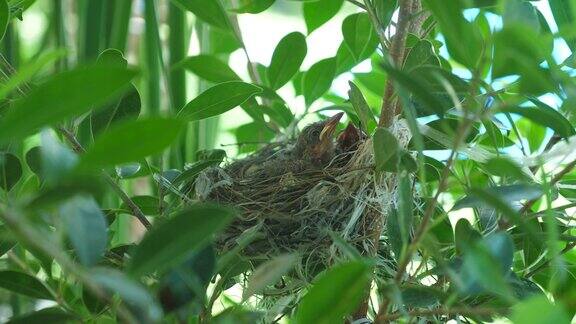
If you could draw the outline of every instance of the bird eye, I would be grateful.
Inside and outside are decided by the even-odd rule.
[[[314,129],[310,134],[312,138],[318,138],[320,134],[320,130],[316,129]]]

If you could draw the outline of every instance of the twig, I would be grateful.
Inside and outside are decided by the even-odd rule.
[[[106,181],[112,188],[117,194],[122,201],[127,205],[134,216],[148,229],[151,227],[151,224],[138,206],[134,202],[122,189],[106,171],[102,170],[102,173]],[[75,152],[79,153],[83,153],[86,151],[73,134],[66,129],[62,127],[58,127],[58,131],[65,137],[72,147]]]
[[[399,7],[398,24],[389,53],[389,63],[393,66],[401,66],[404,58],[404,50],[407,34],[407,30],[412,8],[412,0],[401,0]],[[386,83],[386,85],[378,125],[381,127],[387,127],[391,125],[394,117],[401,112],[393,106],[394,94],[394,86],[393,81],[390,77]]]
[[[533,269],[528,272],[524,277],[529,278],[533,276],[538,272],[546,267],[553,259],[549,259],[538,265]],[[565,248],[561,251],[560,250],[560,255],[567,253],[575,247],[576,247],[576,241],[574,241],[566,244]]]
[[[566,165],[559,173],[554,176],[550,183],[550,187],[554,185],[558,182],[568,173],[573,170],[576,166],[576,160],[573,160],[573,161]],[[522,208],[519,213],[523,214],[529,210],[539,198],[535,199],[533,199],[527,202],[526,203]]]

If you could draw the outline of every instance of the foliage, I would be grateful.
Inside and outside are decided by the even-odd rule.
[[[520,0],[457,1],[415,0],[150,0],[128,1],[94,0],[0,0],[0,54],[0,281],[0,320],[11,322],[131,322],[251,323],[256,322],[334,323],[366,317],[375,322],[423,320],[442,322],[452,319],[482,322],[504,317],[516,323],[569,322],[576,314],[575,146],[576,56],[562,53],[576,51],[576,1],[555,0],[532,2]],[[245,230],[230,251],[219,251],[216,237],[242,213],[242,207],[202,202],[189,195],[191,183],[209,167],[224,164],[260,150],[265,142],[291,140],[306,120],[322,119],[340,110],[365,134],[374,159],[370,174],[387,179],[394,188],[390,211],[376,217],[387,221],[363,230],[374,239],[374,254],[331,231],[326,243],[346,256],[294,290],[282,285],[307,257],[296,253],[268,255],[259,262],[248,262],[240,253],[258,234]],[[281,36],[267,63],[250,61],[240,21],[253,19],[255,14],[302,20],[303,29]],[[338,50],[310,63],[313,35],[333,22],[340,22]],[[23,24],[42,12],[49,19],[40,41],[22,45]],[[231,121],[239,147],[229,156],[217,146],[227,130],[219,126],[219,120]],[[237,53],[249,62],[243,70],[230,62]],[[288,291],[283,296],[269,296],[270,286]],[[397,130],[400,124],[411,133],[401,139]],[[199,46],[191,56],[187,51],[190,43]],[[357,65],[368,66],[369,72],[358,72]],[[251,118],[241,126],[239,115]],[[349,87],[339,92],[340,80]],[[300,99],[303,109],[291,106]],[[144,23],[142,32],[131,27]]]

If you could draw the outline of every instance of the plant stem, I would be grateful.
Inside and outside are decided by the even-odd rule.
[[[531,270],[523,277],[528,278],[529,278],[533,276],[538,272],[543,269],[554,260],[553,258],[547,260],[536,266]],[[566,253],[570,251],[574,248],[576,247],[576,241],[572,241],[572,242],[567,243],[564,249],[560,251],[559,255],[565,254]]]
[[[102,173],[106,181],[112,188],[116,192],[119,197],[130,209],[132,213],[140,222],[144,226],[148,229],[151,227],[151,224],[145,216],[139,207],[134,202],[122,189],[114,180],[108,173],[103,170],[102,169]],[[58,127],[58,131],[65,137],[72,147],[73,150],[78,153],[83,153],[86,151],[83,147],[72,133],[62,127]]]
[[[185,12],[171,2],[169,5],[169,24],[170,28],[169,41],[169,66],[171,67],[185,58],[187,53],[187,36],[185,32],[187,29]],[[168,83],[170,84],[172,104],[171,110],[174,115],[186,104],[186,78],[184,69],[169,69]],[[173,168],[178,168],[182,166],[186,156],[186,131],[179,137],[178,144],[172,147],[169,164]]]
[[[82,32],[77,34],[81,37],[79,44],[79,49],[78,53],[80,56],[78,60],[80,62],[84,62],[95,59],[98,55],[101,49],[101,36],[104,35],[104,28],[103,24],[105,1],[99,0],[87,0],[84,6],[80,6],[81,10],[79,17],[79,22],[83,25],[79,28]]]
[[[112,33],[110,37],[110,42],[109,46],[117,49],[121,51],[121,52],[125,52],[128,37],[132,6],[132,0],[124,0],[120,1],[115,2]]]
[[[396,29],[389,52],[388,63],[396,67],[401,67],[404,59],[405,45],[408,29],[408,25],[411,14],[412,4],[412,0],[400,0],[399,7],[398,23]],[[385,88],[382,105],[379,118],[378,126],[383,127],[389,127],[392,123],[395,116],[401,113],[399,105],[394,105],[394,88],[393,79],[388,78]]]
[[[550,183],[550,187],[554,185],[558,182],[568,173],[573,170],[576,166],[576,160],[573,160],[573,161],[566,165],[559,173],[554,176]],[[526,203],[519,212],[521,215],[525,213],[537,202],[539,198],[535,199],[533,199],[527,202]]]

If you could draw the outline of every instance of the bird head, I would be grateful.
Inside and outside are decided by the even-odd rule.
[[[307,126],[303,129],[298,138],[295,149],[296,157],[307,160],[313,164],[319,166],[327,164],[334,157],[335,148],[333,138],[334,133],[343,113],[339,113],[324,121],[314,123]]]
[[[359,129],[351,122],[347,126],[345,130],[338,136],[337,141],[337,151],[340,153],[344,153],[354,151],[358,146],[361,140],[365,139],[365,134]]]

